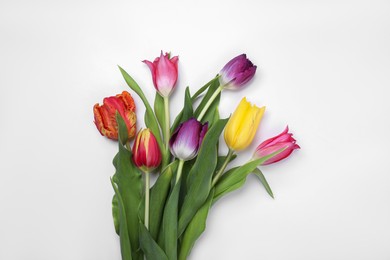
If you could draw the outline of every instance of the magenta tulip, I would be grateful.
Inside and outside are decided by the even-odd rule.
[[[228,62],[223,68],[220,72],[220,84],[224,86],[224,88],[229,89],[239,89],[245,85],[248,81],[252,79],[256,71],[256,67],[250,60],[246,58],[246,54],[241,54]]]
[[[281,149],[285,149],[283,151],[277,154],[266,161],[261,165],[266,165],[274,163],[286,158],[296,149],[300,149],[299,145],[296,144],[296,140],[292,137],[293,133],[288,133],[288,125],[285,130],[280,134],[261,143],[256,149],[253,155],[253,158],[256,159],[269,155]]]
[[[169,58],[169,54],[167,52],[164,56],[161,50],[161,55],[152,62],[146,60],[142,61],[147,64],[152,74],[153,82],[155,87],[159,94],[163,97],[169,97],[173,91],[178,77],[178,56],[174,56],[173,58]]]
[[[184,161],[190,160],[194,158],[197,154],[202,142],[205,135],[208,129],[208,125],[207,121],[203,126],[197,119],[191,118],[185,122],[179,125],[179,126],[173,134],[170,140],[169,144],[171,153],[177,158]]]

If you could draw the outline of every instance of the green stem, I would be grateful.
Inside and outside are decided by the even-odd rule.
[[[168,165],[169,159],[169,154],[170,156],[169,149],[170,129],[170,121],[169,102],[169,97],[163,97],[164,101],[165,122],[164,129],[164,134],[165,150],[162,165],[162,169],[163,169]]]
[[[230,149],[229,150],[229,151],[223,164],[221,168],[220,168],[215,176],[212,181],[211,187],[214,187],[216,183],[219,179],[226,168],[232,156],[234,151]]]
[[[220,85],[215,91],[206,104],[199,115],[197,119],[198,121],[202,121],[201,120],[205,114],[212,103],[221,91],[223,90],[224,86],[225,85]]]
[[[185,161],[184,160],[180,160],[179,162],[176,178],[176,183],[175,181],[176,185],[180,179],[182,172],[183,166]]]
[[[146,179],[145,182],[145,216],[144,223],[147,230],[149,227],[149,200],[150,182],[150,174],[149,172],[145,172]]]

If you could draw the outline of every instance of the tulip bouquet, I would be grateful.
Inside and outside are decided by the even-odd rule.
[[[175,87],[178,76],[178,57],[162,53],[153,62],[145,61],[151,72],[154,86],[157,90],[153,109],[137,82],[123,69],[119,68],[127,84],[141,99],[146,109],[144,117],[145,127],[137,132],[136,107],[132,96],[125,91],[118,95],[105,98],[102,105],[96,104],[93,108],[96,126],[102,135],[117,141],[119,150],[113,160],[116,171],[111,180],[115,194],[112,201],[112,213],[116,232],[119,236],[122,260],[156,259],[183,260],[187,258],[196,241],[205,230],[207,217],[210,209],[218,200],[227,194],[242,187],[248,175],[252,173],[258,177],[271,197],[273,197],[272,191],[259,167],[279,161],[289,156],[294,150],[299,148],[287,127],[282,133],[263,142],[256,148],[248,162],[240,166],[228,168],[229,163],[235,159],[238,152],[248,147],[253,140],[266,108],[251,105],[244,97],[230,118],[220,119],[218,105],[223,90],[238,90],[247,84],[253,77],[257,67],[243,54],[234,58],[225,65],[218,75],[193,94],[186,87],[184,99],[184,106],[171,124],[169,108],[169,98]],[[219,137],[223,134],[229,152],[225,156],[219,153]],[[151,173],[160,173],[152,187],[150,183]]]

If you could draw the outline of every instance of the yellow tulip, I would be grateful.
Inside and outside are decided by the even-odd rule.
[[[246,147],[250,145],[255,135],[265,110],[265,106],[260,108],[255,105],[252,106],[245,98],[243,98],[233,114],[230,118],[226,126],[224,134],[224,138],[227,145],[231,150],[237,151],[245,149]]]

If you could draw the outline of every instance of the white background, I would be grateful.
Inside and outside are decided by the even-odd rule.
[[[220,109],[223,116],[228,116],[243,96],[259,105],[267,105],[267,110],[254,143],[246,152],[241,153],[237,163],[247,160],[256,145],[263,140],[279,133],[287,123],[302,148],[285,161],[262,168],[275,194],[275,201],[269,197],[257,179],[250,176],[244,188],[219,201],[211,211],[206,231],[195,246],[190,259],[335,260],[390,260],[390,178],[389,153],[390,21],[390,1],[168,1],[9,1],[1,0],[0,9],[0,259],[15,260],[29,259],[48,260],[95,260],[120,259],[119,242],[113,228],[111,213],[112,188],[109,179],[114,170],[111,161],[116,151],[115,143],[101,137],[93,123],[92,106],[106,97],[128,89],[116,66],[121,65],[137,80],[151,100],[154,94],[150,72],[141,60],[154,58],[163,50],[179,56],[180,79],[171,106],[173,116],[182,105],[185,86],[190,85],[193,92],[216,74],[230,58],[245,52],[258,67],[258,72],[247,88],[237,92],[224,92]],[[139,119],[143,117],[142,103],[136,98]]]

